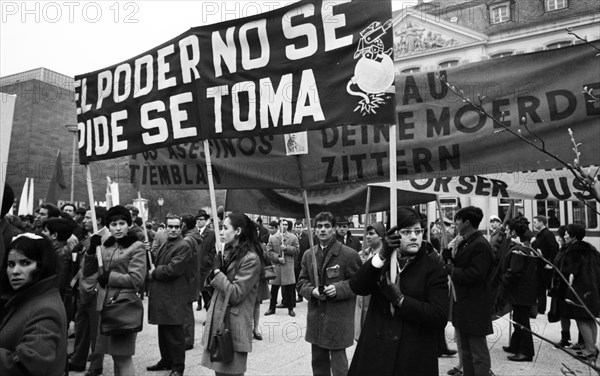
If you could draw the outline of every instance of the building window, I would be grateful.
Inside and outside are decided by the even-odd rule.
[[[510,9],[508,4],[503,4],[490,9],[491,14],[490,15],[491,22],[492,24],[496,24],[504,22],[509,21],[510,17]]]
[[[443,62],[439,64],[439,69],[449,68],[450,67],[457,66],[458,64],[458,60],[451,60],[449,61]]]
[[[560,217],[561,210],[559,201],[550,201],[537,200],[537,215],[547,216],[548,222],[547,227],[554,229],[564,224],[561,221]]]
[[[568,46],[569,46],[573,43],[570,41],[560,41],[562,42],[557,42],[550,44],[546,46],[546,50],[550,50],[562,48]]]
[[[547,12],[566,8],[568,5],[568,1],[566,0],[546,0],[545,2],[546,10]]]
[[[494,54],[489,57],[493,58],[500,58],[508,56],[511,56],[515,53],[511,51],[507,51],[509,52],[503,52]]]
[[[405,69],[400,72],[403,74],[410,74],[420,72],[420,68],[418,67],[414,67],[406,69]]]

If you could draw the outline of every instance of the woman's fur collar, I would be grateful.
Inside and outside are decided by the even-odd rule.
[[[111,236],[104,242],[104,246],[108,247],[112,246],[116,243],[123,247],[124,248],[128,248],[138,240],[136,236],[129,234],[126,235],[126,236],[118,240],[112,236]]]

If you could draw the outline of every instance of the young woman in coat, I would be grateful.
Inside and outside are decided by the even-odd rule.
[[[207,319],[203,333],[202,344],[205,349],[201,364],[206,367],[214,370],[217,375],[234,374],[241,375],[245,374],[248,354],[252,349],[253,321],[253,313],[257,296],[258,285],[262,272],[262,267],[259,253],[263,251],[256,235],[255,225],[247,216],[241,213],[231,213],[223,220],[223,227],[220,233],[222,241],[225,246],[222,266],[210,272],[207,281],[215,289],[207,315]],[[210,351],[212,343],[212,337],[222,324],[213,320],[218,313],[227,309],[224,299],[229,292],[228,313],[224,318],[228,325],[233,341],[234,358],[230,363],[214,362],[210,360]]]
[[[0,273],[0,289],[3,293],[0,308],[0,375],[42,375],[57,376],[65,374],[67,351],[67,326],[65,309],[59,293],[56,272],[56,258],[50,241],[47,237],[26,233],[18,236],[10,243],[2,263],[6,266]]]
[[[369,308],[364,326],[348,372],[349,376],[371,375],[424,376],[435,376],[439,375],[438,366],[437,339],[438,331],[446,326],[448,309],[448,291],[446,274],[439,263],[427,255],[427,249],[423,242],[423,232],[420,215],[412,208],[398,208],[398,233],[388,232],[381,252],[370,259],[350,280],[350,288],[358,295],[371,295]],[[398,272],[396,281],[392,282],[390,276],[390,258],[394,249],[398,249]]]
[[[100,235],[93,235],[90,240],[90,248],[86,251],[83,274],[85,278],[99,271],[96,252],[101,252],[103,263],[102,270],[96,281],[101,288],[99,289],[98,302],[102,304],[115,295],[118,290],[120,296],[129,296],[133,299],[139,299],[138,292],[143,286],[147,271],[146,262],[146,254],[144,244],[133,234],[128,233],[132,223],[132,218],[129,210],[122,206],[117,205],[108,210],[103,221],[108,226],[111,236],[100,246],[101,239]],[[135,374],[132,357],[135,353],[135,345],[137,333],[118,336],[108,336],[102,335],[99,330],[97,338],[96,352],[111,355],[113,359],[115,375],[131,375]]]
[[[565,318],[575,319],[584,342],[585,347],[579,355],[583,360],[596,361],[599,351],[595,346],[598,330],[594,318],[599,316],[600,312],[600,256],[594,246],[582,240],[585,236],[585,229],[580,224],[570,224],[566,226],[565,243],[568,248],[563,258],[560,269],[562,274],[572,282],[571,286],[577,293],[594,317],[590,316],[587,311],[580,307],[581,303],[570,289],[566,289],[564,298],[569,300],[575,304],[567,302],[566,306]]]

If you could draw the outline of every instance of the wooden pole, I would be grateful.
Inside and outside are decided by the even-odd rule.
[[[367,194],[365,208],[365,222],[363,226],[363,236],[362,249],[363,251],[367,248],[366,239],[367,232],[367,228],[370,223],[369,216],[370,205],[371,191],[371,186],[367,184]]]
[[[96,234],[98,233],[98,228],[96,215],[95,210],[95,206],[93,193],[93,189],[91,175],[90,165],[88,163],[86,166],[86,180],[88,192],[88,196],[90,204],[90,211],[92,219],[93,233]],[[99,270],[103,267],[102,255],[101,252],[97,251],[96,254]]]
[[[219,225],[219,220],[217,212],[216,197],[213,178],[212,165],[210,153],[208,140],[204,140],[204,149],[207,172],[207,177],[209,188],[209,195],[211,203],[211,209],[214,227],[215,235],[215,244],[216,252],[218,253],[222,252],[222,247],[219,234],[220,230]],[[223,255],[221,253],[221,258]]]
[[[397,159],[396,155],[397,145],[397,116],[396,119],[396,123],[390,124],[389,131],[389,136],[390,140],[389,145],[389,156],[390,178],[390,228],[396,226],[397,222],[397,191],[396,187],[397,179]],[[392,282],[396,282],[397,270],[397,250],[394,250],[391,256],[390,263],[390,277]]]
[[[307,223],[307,229],[309,237],[309,243],[312,254],[312,266],[314,274],[316,287],[320,287],[320,281],[316,257],[316,251],[314,245],[313,237],[312,233],[309,208],[307,194],[306,189],[302,189],[303,198],[304,204],[305,215]]]

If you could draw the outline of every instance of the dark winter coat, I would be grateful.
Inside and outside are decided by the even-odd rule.
[[[53,245],[56,258],[57,272],[59,293],[60,293],[62,299],[64,300],[66,292],[72,277],[72,260],[71,251],[67,245],[66,241],[60,242],[56,241]]]
[[[18,293],[10,298],[2,311],[2,318],[0,324],[0,375],[22,376],[29,375],[39,375],[58,376],[64,374],[67,354],[67,326],[65,309],[58,291],[56,275],[40,281]]]
[[[216,251],[215,244],[216,240],[214,231],[206,227],[200,235],[201,241],[198,253],[198,269],[197,278],[196,278],[199,291],[206,291],[205,281],[208,274],[215,266],[215,259]]]
[[[562,261],[560,269],[564,276],[568,279],[572,273],[573,279],[572,287],[582,299],[584,303],[595,317],[599,317],[600,311],[600,255],[596,249],[590,244],[584,241],[575,241],[568,246]],[[564,317],[572,319],[591,319],[584,309],[570,304],[565,304],[565,308]],[[565,288],[563,299],[568,299],[577,304],[581,304],[572,291]]]
[[[543,257],[547,260],[552,261],[556,256],[559,250],[559,246],[553,233],[548,228],[544,228],[536,235],[536,239],[532,243],[532,248],[541,251]],[[546,289],[550,289],[553,272],[552,269],[547,269],[543,267],[547,264],[542,260],[538,258],[538,263],[537,274],[540,281]]]
[[[405,297],[401,307],[395,309],[393,317],[390,308],[390,301],[382,294],[379,282],[389,270],[389,261],[380,269],[373,267],[371,259],[350,279],[350,288],[358,295],[371,295],[370,305],[362,332],[350,366],[348,376],[375,375],[432,375],[438,375],[437,334],[446,325],[448,309],[448,290],[446,274],[439,262],[427,254],[427,250],[424,245],[400,273],[400,288]]]
[[[349,279],[358,271],[362,264],[358,252],[334,240],[328,247],[325,258],[319,272],[319,280],[322,285],[334,285],[336,289],[336,298],[320,301],[312,295],[312,291],[316,287],[313,266],[313,250],[305,252],[302,262],[302,267],[297,285],[297,289],[308,302],[307,325],[305,341],[327,349],[343,349],[353,345],[354,337],[354,316],[356,297],[349,287]],[[315,245],[313,249],[315,253],[320,253],[320,245]]]
[[[186,267],[190,263],[191,251],[187,242],[186,243],[181,236],[175,239],[169,239],[159,248],[156,259],[155,268],[151,274],[151,285],[148,306],[148,323],[156,325],[183,325],[185,320],[185,312],[187,308],[187,301],[188,289],[187,280],[185,275]]]
[[[455,290],[456,300],[453,306],[452,319],[453,325],[465,334],[483,336],[493,333],[491,315],[492,298],[489,280],[491,276],[493,255],[491,246],[479,231],[477,231],[459,243],[453,263],[454,267],[451,277]]]
[[[341,243],[356,251],[356,252],[360,252],[362,250],[362,246],[360,241],[357,237],[353,236],[348,230],[347,234],[344,239],[340,236],[336,234],[336,239]]]
[[[198,300],[200,289],[199,291],[198,270],[199,258],[198,254],[200,251],[200,246],[202,239],[197,228],[194,227],[184,234],[184,239],[188,244],[190,248],[190,261],[187,266],[185,274],[188,286],[188,298],[187,296],[188,303],[193,302]]]
[[[513,244],[510,249],[507,261],[503,271],[502,280],[504,291],[507,301],[514,305],[529,306],[537,305],[537,292],[539,281],[537,274],[538,262],[539,259],[536,257],[532,248],[517,244]]]

